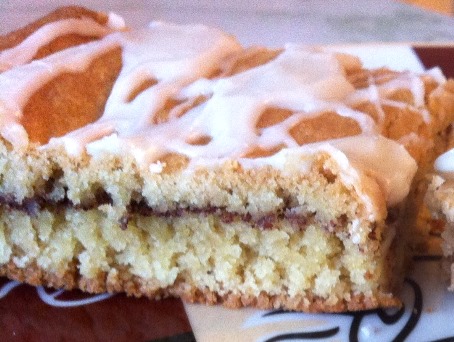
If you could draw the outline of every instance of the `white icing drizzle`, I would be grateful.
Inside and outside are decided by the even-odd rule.
[[[383,124],[384,116],[385,114],[382,107],[385,105],[402,108],[406,107],[413,111],[422,115],[424,122],[429,123],[431,119],[430,117],[430,113],[425,109],[424,102],[425,89],[424,84],[419,75],[409,72],[400,72],[398,76],[380,85],[376,85],[371,78],[368,81],[370,85],[366,88],[358,90],[346,101],[352,103],[359,102],[363,99],[369,99],[375,106],[379,115],[377,124],[380,128]],[[388,96],[397,89],[407,89],[411,91],[414,103],[413,105],[389,99]],[[444,82],[436,75],[436,79],[440,83]],[[427,74],[431,74],[429,71]]]
[[[28,138],[23,126],[19,124],[22,114],[22,109],[25,105],[30,95],[35,92],[49,81],[64,71],[81,71],[89,65],[92,59],[96,57],[96,53],[101,53],[106,50],[114,47],[118,45],[112,38],[116,36],[108,36],[107,38],[98,42],[92,42],[85,45],[75,47],[58,52],[40,60],[36,60],[24,65],[10,69],[0,74],[0,89],[4,89],[0,94],[0,134],[15,146],[22,148],[28,144]]]
[[[120,31],[126,29],[126,26],[124,18],[117,14],[113,12],[109,12],[108,15],[108,20],[107,24],[111,29]]]
[[[412,179],[417,170],[417,163],[410,156],[404,147],[391,140],[379,135],[359,135],[309,144],[290,149],[284,149],[270,157],[254,159],[240,159],[241,164],[247,168],[251,168],[267,164],[284,171],[290,167],[288,160],[298,160],[298,172],[308,172],[311,165],[303,162],[300,156],[309,155],[320,152],[327,152],[335,159],[342,170],[341,176],[345,184],[355,187],[360,195],[364,193],[359,180],[361,176],[356,170],[360,170],[364,174],[375,177],[383,193],[387,195],[387,202],[391,205],[399,203],[409,192]],[[363,200],[372,212],[373,205],[368,198],[364,196]],[[398,167],[400,172],[395,172]]]
[[[35,56],[39,49],[41,47],[49,43],[55,39],[65,34],[76,34],[86,36],[102,37],[113,31],[89,18],[81,18],[79,19],[67,19],[49,23],[36,31],[15,47],[0,52],[0,72],[7,70],[13,67],[27,63]]]
[[[417,170],[417,165],[414,159],[410,157],[405,148],[391,140],[385,138],[379,135],[372,137],[361,135],[337,140],[332,144],[347,156],[350,163],[355,166],[357,165],[362,171],[369,175],[373,175],[378,182],[382,191],[389,196],[387,200],[389,204],[398,204],[409,192],[412,179]],[[401,171],[406,172],[396,172],[397,164]]]
[[[116,131],[119,137],[130,142],[132,150],[138,160],[152,162],[168,151],[185,154],[193,159],[202,157],[221,158],[228,156],[238,158],[250,147],[255,146],[272,147],[284,141],[290,146],[298,146],[289,133],[289,129],[301,119],[317,115],[324,111],[332,110],[342,115],[354,118],[360,125],[364,133],[375,133],[375,125],[369,115],[349,109],[341,101],[355,90],[345,78],[342,68],[332,54],[312,53],[304,49],[293,46],[286,49],[274,60],[266,64],[233,76],[214,80],[201,79],[184,88],[178,93],[182,96],[190,98],[202,94],[211,96],[204,104],[191,110],[180,119],[157,125],[150,125],[150,118],[144,118],[143,125],[132,119],[136,127]],[[265,129],[259,134],[255,128],[260,113],[269,106],[288,108],[299,113],[278,124]],[[154,113],[156,109],[163,105],[162,99],[167,97],[160,88],[147,90],[151,93],[147,98],[149,102],[156,96],[162,102],[153,108],[148,104],[145,111]],[[209,144],[200,146],[191,145],[187,141],[194,136],[208,136],[212,138]],[[102,149],[111,147],[100,140],[88,145],[88,149],[91,154],[102,153]],[[131,104],[116,101],[114,107],[117,112],[124,113]],[[104,117],[98,122],[102,122],[113,116],[110,111],[109,100]],[[145,112],[143,107],[133,109],[132,115]],[[315,73],[312,69],[314,64],[320,66]],[[117,83],[122,87],[125,83],[119,79]],[[166,82],[160,82],[160,87],[166,87]],[[175,81],[172,81],[172,92],[175,88]],[[122,98],[116,93],[115,99]]]
[[[107,153],[131,153],[139,163],[158,173],[163,169],[158,157],[171,152],[183,154],[191,158],[191,165],[219,163],[228,159],[236,159],[245,167],[269,164],[282,169],[288,159],[296,154],[302,155],[322,151],[328,152],[343,166],[345,181],[359,187],[356,168],[376,177],[387,196],[389,205],[398,203],[407,193],[417,165],[401,145],[378,135],[383,118],[376,124],[370,116],[350,108],[349,104],[366,99],[376,105],[382,115],[382,105],[402,106],[397,102],[384,99],[387,93],[401,87],[409,89],[414,95],[416,109],[423,105],[424,87],[418,76],[406,72],[381,85],[372,85],[362,90],[355,90],[345,77],[345,66],[359,63],[354,58],[307,50],[299,46],[289,45],[275,58],[267,63],[229,77],[207,79],[219,66],[219,61],[242,48],[235,39],[218,30],[201,26],[180,26],[155,22],[145,29],[106,34],[106,29],[86,19],[63,21],[46,25],[38,30],[22,44],[0,55],[0,62],[10,68],[0,74],[0,134],[15,146],[23,147],[28,144],[27,134],[20,124],[22,109],[30,95],[61,72],[82,70],[97,56],[116,46],[121,46],[123,66],[105,106],[105,111],[99,120],[51,141],[41,148],[63,144],[69,153],[76,155],[85,151],[95,158]],[[317,116],[324,112],[335,112],[356,121],[363,132],[359,136],[300,146],[289,132],[290,128],[303,119]],[[42,59],[26,64],[38,49],[50,41],[49,32],[54,32],[51,37],[73,32],[104,37],[97,41],[64,50]],[[204,95],[207,100],[191,109],[181,117],[171,112],[167,123],[153,124],[153,117],[170,98],[182,100],[193,98]],[[286,108],[295,113],[278,124],[259,130],[255,125],[261,114],[268,107]],[[249,159],[241,157],[252,147],[272,148],[283,144],[288,147],[267,158]],[[158,81],[129,101],[130,93],[146,80]],[[121,18],[111,15],[108,22],[109,28],[124,29],[124,23]],[[193,145],[189,141],[200,136],[209,137],[210,141],[204,145]],[[13,61],[16,55],[21,56],[17,63]],[[430,121],[426,112],[422,119]],[[304,172],[304,163],[299,167]]]
[[[444,177],[444,178],[449,179],[454,179],[454,149],[451,149],[439,156],[435,161],[434,165],[434,169]]]

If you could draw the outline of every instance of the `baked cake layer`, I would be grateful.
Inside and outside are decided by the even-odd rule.
[[[344,234],[333,234],[315,222],[299,225],[287,219],[276,220],[273,229],[260,229],[241,219],[221,220],[218,215],[189,213],[179,216],[161,217],[136,215],[129,222],[126,230],[118,229],[117,221],[108,219],[101,209],[83,211],[56,208],[40,211],[37,216],[31,217],[22,211],[12,210],[3,213],[3,226],[0,242],[2,267],[0,272],[10,277],[34,284],[46,283],[56,287],[79,288],[90,292],[125,291],[130,295],[156,297],[171,295],[183,296],[186,300],[213,303],[222,302],[231,308],[252,304],[262,308],[285,307],[289,309],[311,311],[332,311],[355,310],[370,306],[398,305],[398,301],[391,294],[397,284],[387,270],[385,255],[390,256],[388,250],[396,232],[392,228],[387,231],[382,244],[374,251],[363,251]]]
[[[353,56],[290,45],[278,50],[261,47],[244,48],[233,36],[201,25],[181,26],[154,22],[147,28],[131,31],[118,16],[72,7],[60,10],[23,29],[0,38],[0,210],[0,273],[28,283],[70,288],[77,287],[90,292],[118,291],[155,298],[171,295],[198,302],[219,303],[232,307],[251,306],[312,311],[346,311],[399,305],[398,290],[403,279],[406,237],[412,233],[402,219],[419,204],[406,204],[409,192],[418,193],[418,188],[449,123],[454,120],[452,81],[447,81],[437,68],[421,74],[384,69],[368,70]]]

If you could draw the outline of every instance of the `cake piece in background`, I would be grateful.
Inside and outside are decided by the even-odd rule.
[[[0,275],[37,285],[80,289],[91,292],[119,292],[153,298],[176,296],[191,302],[220,303],[233,308],[248,306],[317,312],[333,312],[399,306],[398,292],[404,277],[406,238],[414,233],[407,223],[408,193],[416,194],[422,173],[432,161],[434,146],[454,116],[447,108],[454,100],[448,83],[437,70],[419,74],[382,69],[366,70],[354,56],[317,51],[294,45],[275,50],[259,47],[243,48],[234,37],[206,26],[156,23],[139,30],[124,29],[121,18],[77,8],[65,8],[23,29],[0,38],[0,136]]]
[[[441,234],[441,250],[444,256],[443,267],[450,279],[448,286],[449,290],[454,291],[454,150],[450,149],[439,156],[435,161],[433,174],[430,179],[431,181],[425,199],[431,215],[431,225],[435,235]]]

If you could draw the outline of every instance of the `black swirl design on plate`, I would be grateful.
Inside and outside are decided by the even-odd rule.
[[[349,337],[349,342],[355,342],[359,341],[359,332],[362,321],[366,316],[375,315],[386,325],[393,325],[400,321],[404,315],[406,310],[404,304],[400,309],[395,312],[389,312],[389,310],[381,309],[368,310],[338,314],[342,315],[352,316],[352,322],[350,326]],[[402,329],[397,334],[393,341],[404,341],[411,333],[417,324],[422,314],[423,302],[423,295],[420,287],[413,279],[405,279],[406,283],[409,284],[414,294],[414,301],[413,306],[410,310],[410,316]],[[328,329],[316,331],[291,333],[276,335],[266,340],[266,342],[273,342],[289,340],[295,340],[320,339],[333,337],[340,332],[340,326]],[[280,310],[276,310],[265,313],[262,317],[267,317],[289,313],[288,311]]]
[[[156,339],[154,339],[146,342],[197,342],[193,333],[194,332],[188,332],[186,333],[180,334],[162,338]]]
[[[379,309],[363,311],[352,313],[353,319],[350,329],[349,337],[349,341],[354,342],[359,341],[359,330],[362,319],[366,316],[373,314],[377,315],[384,324],[389,325],[393,325],[400,321],[405,312],[405,305],[403,305],[397,312],[389,314],[385,309]],[[413,279],[408,279],[404,280],[411,286],[414,294],[414,303],[412,308],[410,311],[410,317],[402,329],[392,341],[404,341],[414,329],[418,322],[422,313],[423,301],[423,295],[420,287]]]
[[[298,340],[298,339],[302,340],[311,339],[323,339],[327,338],[332,337],[338,334],[340,330],[339,326],[329,329],[321,330],[317,331],[305,332],[289,333],[276,335],[264,341],[267,342],[273,342],[289,340]],[[294,312],[283,310],[273,310],[266,313],[262,315],[263,318],[273,316],[287,314]]]
[[[340,330],[339,326],[334,328],[320,331],[309,332],[291,333],[278,335],[269,339],[266,340],[266,342],[273,342],[289,340],[302,339],[319,339],[332,337],[336,335],[339,331]]]
[[[413,257],[413,261],[417,262],[426,261],[438,261],[442,260],[443,257],[440,255],[418,255]]]

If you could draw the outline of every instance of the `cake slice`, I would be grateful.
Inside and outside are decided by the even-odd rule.
[[[281,49],[241,46],[234,37],[206,26],[157,23],[136,31],[125,27],[120,17],[72,7],[64,8],[20,30],[0,38],[0,274],[29,284],[80,289],[91,292],[124,292],[129,295],[154,297],[177,296],[191,302],[220,303],[233,308],[248,306],[319,312],[333,312],[399,306],[398,292],[404,276],[405,241],[412,228],[404,223],[408,192],[417,193],[416,182],[432,159],[434,143],[454,118],[449,106],[453,96],[449,84],[436,69],[420,75],[383,69],[366,70],[356,57],[289,45]]]
[[[439,155],[434,164],[434,170],[429,178],[430,182],[425,198],[425,203],[427,204],[430,214],[429,225],[433,234],[441,237],[441,246],[436,245],[443,255],[442,265],[445,273],[449,278],[447,287],[450,291],[454,291],[454,197],[454,161],[453,136],[451,131],[447,144],[447,150],[443,153]],[[454,106],[450,109],[454,112]],[[454,93],[454,86],[452,90]]]

